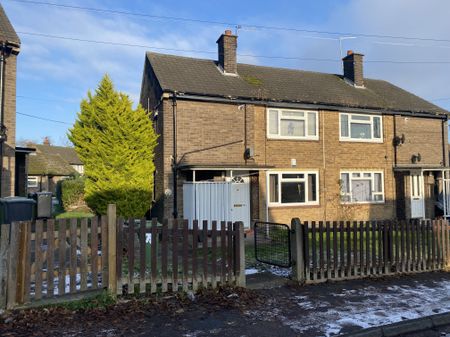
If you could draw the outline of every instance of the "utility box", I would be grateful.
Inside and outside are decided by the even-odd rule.
[[[0,198],[0,224],[10,224],[16,221],[32,221],[35,217],[35,207],[36,203],[34,200],[23,197],[7,197],[3,198]]]
[[[39,218],[51,218],[52,216],[52,193],[50,192],[38,192],[33,195],[33,199],[35,199],[36,203],[36,217]]]

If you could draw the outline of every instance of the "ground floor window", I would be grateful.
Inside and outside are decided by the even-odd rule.
[[[38,177],[36,176],[28,176],[27,181],[27,187],[30,188],[34,188],[38,187]]]
[[[293,171],[289,172],[269,172],[269,184],[268,188],[269,192],[269,205],[296,204],[302,205],[305,204],[318,204],[318,172]]]
[[[341,172],[340,180],[341,194],[341,201],[347,203],[380,203],[384,202],[384,179],[382,171],[363,171],[359,172],[355,171],[350,171],[348,172]]]

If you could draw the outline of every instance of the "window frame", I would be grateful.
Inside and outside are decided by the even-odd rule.
[[[27,176],[27,188],[38,188],[39,186],[39,177],[37,176]],[[33,180],[35,180],[35,185],[30,185],[30,177]]]
[[[288,171],[267,171],[267,203],[268,207],[276,207],[307,206],[311,206],[320,205],[320,201],[319,186],[320,183],[319,172],[318,170],[290,170]],[[286,182],[294,182],[305,181],[305,202],[286,203],[282,203],[281,193],[282,191],[281,185],[283,181]],[[270,202],[270,175],[278,175],[278,202]],[[309,194],[308,177],[309,174],[314,174],[316,178],[316,186],[315,190],[316,196],[316,201],[308,201]],[[303,174],[306,176],[303,178],[282,178],[282,174]]]
[[[267,118],[266,127],[266,134],[268,139],[276,139],[299,140],[319,140],[319,114],[318,110],[289,109],[277,108],[266,108],[266,120]],[[304,117],[291,117],[291,119],[300,120],[305,121],[305,136],[282,136],[280,132],[281,128],[280,128],[282,117],[282,111],[296,112],[300,112],[304,113]],[[278,132],[276,135],[270,133],[270,124],[269,126],[270,120],[269,115],[271,110],[276,110],[278,113]],[[309,123],[307,117],[308,113],[315,113],[315,135],[313,136],[308,135]],[[288,117],[283,119],[289,119]]]
[[[339,178],[340,186],[339,185],[340,193],[340,200],[341,204],[385,204],[385,190],[384,183],[385,185],[384,175],[384,171],[380,170],[341,170],[339,174]],[[371,187],[372,188],[371,193],[372,201],[353,201],[352,192],[350,187],[350,192],[344,192],[342,184],[343,179],[342,178],[342,174],[349,174],[349,186],[353,185],[352,184],[352,180],[366,180],[369,178],[362,175],[365,173],[370,173]],[[375,180],[375,174],[381,174],[381,192],[374,192]],[[383,199],[379,200],[373,200],[375,195],[381,195]],[[351,177],[355,173],[359,173],[361,177]],[[346,196],[350,196],[350,201],[342,200]]]
[[[339,113],[339,140],[346,142],[364,142],[379,143],[383,143],[383,116],[381,115],[362,114],[356,113]],[[365,122],[359,121],[353,121],[353,123],[366,124],[370,124],[371,128],[371,134],[372,134],[371,138],[366,139],[362,138],[351,138],[351,132],[352,116],[369,117],[371,121]],[[374,135],[374,120],[377,116],[380,120],[380,137],[375,139]],[[342,136],[342,116],[346,115],[348,119],[347,122],[348,132],[348,136]]]

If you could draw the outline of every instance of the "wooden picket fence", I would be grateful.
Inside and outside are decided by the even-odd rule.
[[[139,221],[119,219],[117,234],[117,269],[118,293],[125,293],[162,292],[184,290],[196,290],[200,287],[215,287],[220,284],[238,284],[243,285],[245,281],[244,268],[244,260],[240,258],[243,247],[243,228],[242,223],[203,221],[200,227],[198,221],[189,224],[187,220],[181,220],[173,219],[164,221],[160,226],[154,218],[149,224],[145,219]]]
[[[450,246],[449,225],[447,221],[441,220],[382,221],[336,222],[301,222],[297,219],[293,219],[292,223],[294,230],[294,277],[306,283],[315,283],[330,280],[336,280],[360,278],[376,275],[385,275],[403,273],[413,273],[446,269],[450,262]]]
[[[211,287],[227,283],[245,286],[244,259],[244,236],[242,223],[203,223],[201,229],[196,221],[190,227],[185,220],[165,220],[161,225],[155,220],[116,219],[115,207],[108,207],[108,216],[78,219],[41,220],[0,225],[0,308],[11,308],[24,304],[50,300],[66,295],[87,294],[97,290],[106,289],[116,294],[139,292],[161,292],[196,289],[200,286]]]

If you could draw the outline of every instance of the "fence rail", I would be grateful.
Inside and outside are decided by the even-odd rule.
[[[239,222],[195,222],[188,224],[187,220],[166,220],[161,224],[155,219],[149,221],[145,219],[117,219],[114,205],[110,205],[107,216],[79,219],[41,220],[0,225],[0,308],[11,308],[26,303],[45,300],[67,295],[108,288],[111,292],[119,294],[126,293],[162,292],[195,289],[199,287],[215,287],[220,284],[230,283],[245,286],[244,243],[243,223]]]
[[[386,275],[400,273],[411,273],[444,269],[450,263],[450,247],[449,226],[447,222],[442,220],[383,221],[337,222],[305,222],[301,223],[299,219],[293,219],[292,226],[294,233],[293,237],[294,263],[294,278],[306,283],[323,282],[329,280],[349,279],[365,277],[373,275]]]

